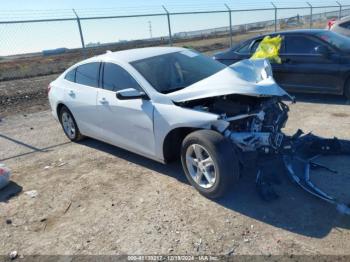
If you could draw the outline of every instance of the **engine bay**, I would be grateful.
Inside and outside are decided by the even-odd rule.
[[[288,118],[288,113],[289,109],[287,105],[282,102],[279,97],[258,97],[239,95],[229,95],[223,96],[209,98],[198,100],[183,102],[182,106],[196,110],[213,113],[220,115],[220,118],[229,122],[230,124],[229,130],[237,132],[279,132],[286,122]]]

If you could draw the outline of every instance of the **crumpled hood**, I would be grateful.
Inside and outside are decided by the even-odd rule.
[[[272,69],[268,60],[262,59],[257,60],[244,60],[235,64],[211,76],[193,84],[181,90],[166,95],[175,102],[180,102],[225,95],[236,94],[254,96],[286,96],[290,97],[290,95],[279,86],[274,80],[272,76]]]

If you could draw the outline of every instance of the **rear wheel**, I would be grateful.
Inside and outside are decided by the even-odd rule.
[[[72,114],[67,107],[63,106],[60,111],[59,118],[61,125],[67,137],[72,141],[76,142],[82,140],[84,137],[80,132],[75,120]]]
[[[218,198],[224,195],[228,190],[239,178],[239,165],[237,157],[231,142],[219,133],[209,130],[201,130],[189,134],[184,140],[182,146],[181,159],[183,168],[185,172],[186,176],[189,181],[200,193],[209,198]]]

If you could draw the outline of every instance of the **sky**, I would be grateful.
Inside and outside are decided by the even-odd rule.
[[[148,7],[165,5],[166,6],[176,7],[193,6],[219,6],[225,3],[234,7],[258,7],[270,5],[271,0],[192,0],[127,0],[129,1],[121,0],[103,0],[105,1],[97,0],[57,0],[1,0],[1,10],[10,10],[37,9],[41,10],[50,9],[69,9],[74,8],[78,9],[95,8],[106,8],[139,7]],[[300,0],[296,0],[292,1],[288,0],[275,0],[274,3],[279,6],[304,5],[306,1]],[[310,3],[325,5],[336,4],[335,1],[323,0],[311,0]],[[345,3],[349,1],[344,0],[338,2]]]
[[[80,17],[160,13],[164,13],[163,4],[171,12],[215,10],[226,10],[225,3],[232,9],[271,8],[271,0],[186,0],[132,0],[126,1],[120,0],[12,0],[0,0],[0,21],[26,20],[39,19],[74,17],[72,9],[76,10]],[[39,52],[43,50],[65,47],[72,48],[81,46],[78,28],[76,21],[68,21],[65,22],[25,23],[15,24],[0,24],[0,56],[31,52]],[[104,43],[138,39],[150,38],[150,24],[153,37],[167,36],[168,32],[167,20],[166,16],[101,20],[81,20],[85,43]],[[229,19],[227,13],[220,13],[216,14],[184,15],[171,16],[171,25],[173,33],[228,26]],[[238,12],[232,14],[232,24],[234,25],[274,19],[274,12],[272,11]],[[310,12],[305,1],[301,0],[274,0],[277,7],[296,7],[305,6],[305,10],[283,10],[278,13],[279,18],[308,14]],[[322,0],[309,0],[311,4],[321,6],[337,6],[336,1]],[[314,13],[325,11],[334,11],[339,9],[335,7],[333,8],[314,9]],[[343,4],[350,4],[350,0],[339,0]]]

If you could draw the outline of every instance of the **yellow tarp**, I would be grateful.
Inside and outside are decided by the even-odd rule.
[[[251,58],[252,59],[259,59],[264,58],[268,59],[272,62],[279,63],[280,65],[281,61],[281,60],[279,56],[279,52],[281,47],[282,38],[279,36],[274,37],[266,36],[261,42],[256,50],[256,51]]]

